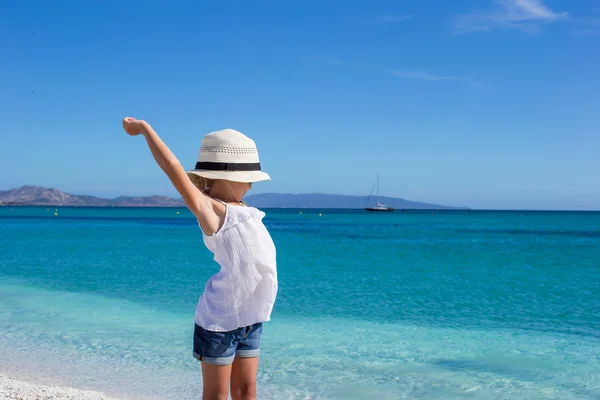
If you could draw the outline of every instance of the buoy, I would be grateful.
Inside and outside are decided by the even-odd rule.
[[[178,215],[181,213],[178,211],[175,213]]]
[[[58,212],[56,212],[55,211],[54,216],[58,216]]]
[[[319,216],[322,216],[322,213],[319,213]]]
[[[302,212],[302,211],[300,211],[299,213],[301,216]]]

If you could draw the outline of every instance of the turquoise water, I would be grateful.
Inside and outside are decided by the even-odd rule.
[[[278,248],[280,289],[272,321],[265,325],[258,382],[260,399],[600,399],[600,213],[490,212],[424,212],[372,214],[360,211],[267,210],[266,223]],[[181,209],[4,208],[0,209],[0,372],[48,382],[93,389],[137,399],[200,399],[200,368],[191,355],[194,307],[207,278],[217,270],[188,211]]]

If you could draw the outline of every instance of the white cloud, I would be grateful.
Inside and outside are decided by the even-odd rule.
[[[383,16],[366,22],[366,23],[371,24],[378,24],[393,23],[400,22],[413,18],[413,16],[411,15],[402,14],[398,15],[388,14]]]
[[[491,87],[486,83],[478,80],[468,79],[467,82],[467,84],[475,88],[480,89],[488,89]]]
[[[435,81],[464,81],[468,80],[468,77],[462,76],[451,76],[439,75],[425,71],[408,71],[404,70],[388,69],[388,71],[391,75],[396,76],[401,78],[418,80]]]
[[[474,79],[468,76],[460,76],[440,75],[427,71],[409,70],[411,71],[406,70],[388,69],[389,74],[400,78],[407,79],[430,81],[458,81],[463,82],[477,89],[488,89],[489,85],[482,81]]]
[[[570,20],[574,25],[573,34],[577,36],[596,36],[600,35],[600,18],[594,17],[580,17],[576,18],[571,18]]]
[[[340,61],[334,58],[324,58],[319,60],[324,64],[353,68],[358,70],[369,71],[375,73],[387,73],[392,76],[404,79],[427,81],[454,81],[461,82],[478,89],[487,89],[488,85],[484,82],[472,78],[468,76],[461,76],[443,75],[424,70],[401,70],[373,64],[361,62],[352,62]]]
[[[457,33],[468,33],[482,31],[490,31],[496,29],[513,29],[529,33],[534,33],[539,31],[541,24],[556,22],[567,17],[568,13],[564,12],[558,13],[553,11],[543,4],[542,0],[494,0],[497,6],[492,10],[475,12],[468,14],[463,14],[456,16],[454,23],[454,28]]]
[[[326,64],[335,65],[342,65],[342,62],[339,61],[335,59],[328,58],[322,61]]]
[[[414,18],[414,15],[406,14],[383,14],[385,15],[367,17],[363,15],[359,16],[345,17],[344,19],[348,22],[359,24],[373,25],[384,24],[390,24],[402,22],[410,19]]]

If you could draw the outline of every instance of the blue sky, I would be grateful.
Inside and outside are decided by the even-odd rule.
[[[379,172],[382,194],[414,200],[486,208],[600,209],[600,5],[594,0],[568,1],[560,0],[344,1],[211,2],[23,1],[0,3],[0,136],[0,190],[30,184],[54,187],[73,193],[113,196],[124,194],[176,194],[147,151],[142,138],[128,138],[119,127],[123,115],[149,120],[186,167],[194,166],[203,134],[228,127],[242,131],[257,141],[263,165],[274,181],[255,185],[255,192],[368,194]]]

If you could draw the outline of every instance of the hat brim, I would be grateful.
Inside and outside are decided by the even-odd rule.
[[[252,183],[262,181],[271,180],[270,176],[266,173],[261,171],[221,171],[199,170],[186,171],[188,175],[192,174],[206,178],[211,179],[218,179],[227,180],[235,182]]]

